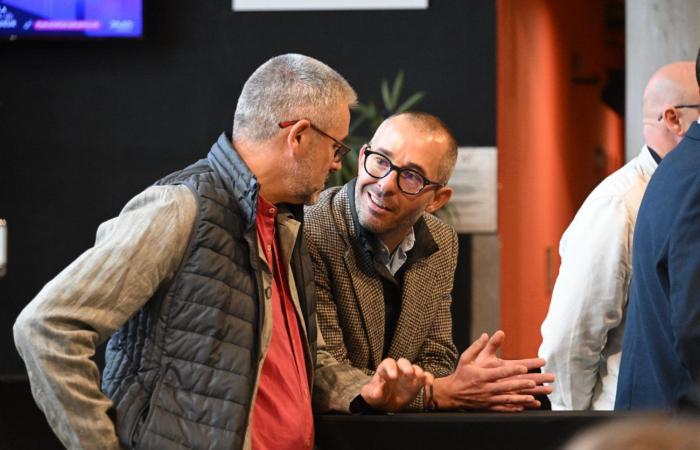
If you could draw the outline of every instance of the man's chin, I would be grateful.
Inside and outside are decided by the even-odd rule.
[[[316,204],[320,196],[321,190],[318,190],[313,193],[307,196],[304,200],[304,205],[309,206]]]
[[[381,234],[385,231],[385,227],[383,222],[374,217],[369,213],[364,210],[365,206],[361,204],[358,213],[358,219],[362,227],[366,230],[372,233],[377,235]]]

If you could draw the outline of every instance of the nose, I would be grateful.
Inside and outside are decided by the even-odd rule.
[[[335,172],[341,170],[342,166],[342,160],[334,158],[331,162],[330,169],[329,167],[329,172]]]
[[[377,180],[377,184],[384,193],[394,192],[398,187],[398,174],[396,170],[391,170],[386,176]]]

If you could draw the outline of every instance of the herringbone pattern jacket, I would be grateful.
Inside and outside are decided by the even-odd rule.
[[[370,256],[362,247],[355,222],[354,205],[354,180],[341,188],[332,188],[321,194],[318,204],[305,210],[305,234],[310,254],[314,263],[317,294],[317,316],[319,327],[319,359],[322,363],[325,357],[332,356],[338,361],[315,372],[314,406],[320,411],[332,410],[347,411],[350,403],[359,393],[361,386],[367,382],[382,359],[385,321],[383,287]],[[424,214],[421,226],[428,227],[424,237],[433,240],[431,254],[413,263],[404,273],[400,315],[387,356],[396,359],[403,357],[420,366],[437,377],[448,375],[453,371],[458,354],[452,340],[451,295],[457,256],[457,238],[453,229],[432,215]],[[422,396],[418,396],[411,408],[422,408]]]

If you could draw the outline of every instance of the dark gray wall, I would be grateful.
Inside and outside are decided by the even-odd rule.
[[[11,326],[17,314],[41,287],[93,243],[98,224],[117,214],[127,200],[160,177],[203,156],[221,131],[229,129],[237,96],[246,77],[264,60],[279,53],[298,52],[314,56],[340,71],[356,88],[362,100],[379,99],[379,83],[382,77],[392,78],[401,67],[406,73],[406,93],[425,89],[427,96],[419,108],[440,115],[453,129],[461,145],[495,145],[495,5],[490,1],[432,0],[427,11],[248,13],[232,13],[229,1],[171,1],[146,3],[146,39],[136,42],[0,42],[0,217],[7,218],[10,226],[9,273],[0,283],[0,374],[23,373],[23,367],[12,345]],[[462,261],[457,276],[462,281],[455,296],[463,312],[469,295],[468,262]]]

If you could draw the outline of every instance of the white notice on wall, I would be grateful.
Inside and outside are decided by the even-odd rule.
[[[428,0],[233,0],[232,5],[234,11],[305,11],[340,10],[415,9],[428,9]]]
[[[495,147],[459,147],[456,167],[449,183],[453,190],[453,196],[447,207],[442,210],[438,215],[452,225],[458,233],[489,233],[497,231],[497,153]]]

